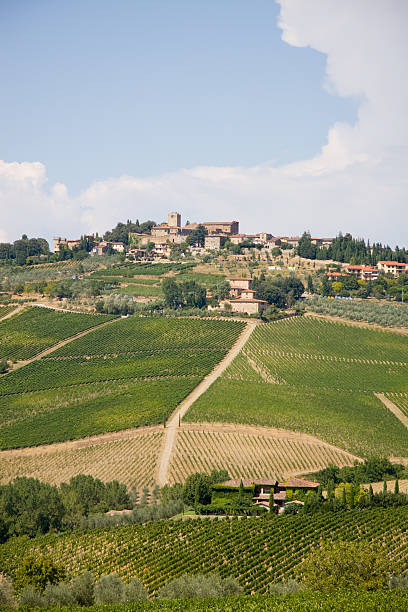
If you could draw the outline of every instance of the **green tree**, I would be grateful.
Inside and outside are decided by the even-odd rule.
[[[20,565],[17,569],[16,576],[16,585],[18,589],[26,586],[31,586],[43,592],[48,583],[55,584],[64,581],[66,577],[66,571],[65,566],[61,563],[54,562],[51,558],[33,553],[25,557]]]
[[[183,500],[186,505],[192,506],[197,503],[202,504],[209,504],[211,501],[211,481],[209,475],[204,473],[194,473],[187,477],[184,487],[183,494]]]
[[[195,228],[187,238],[185,242],[189,245],[196,245],[200,247],[204,247],[205,240],[205,236],[209,233],[208,232],[203,225],[199,224],[196,229]]]
[[[183,296],[182,291],[178,283],[171,278],[165,278],[161,284],[164,296],[164,300],[167,307],[172,308],[177,308],[183,305]]]
[[[393,567],[383,548],[375,548],[364,542],[340,542],[328,543],[313,551],[308,555],[300,566],[299,571],[303,584],[312,590],[319,591],[343,589],[362,590],[374,590],[388,587],[388,574],[392,571]]]
[[[304,232],[299,242],[297,249],[297,254],[301,257],[308,259],[316,259],[316,246],[311,241],[311,237],[310,232]]]

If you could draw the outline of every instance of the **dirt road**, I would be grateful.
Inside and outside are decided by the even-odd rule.
[[[231,363],[245,345],[257,324],[257,321],[247,321],[246,326],[236,342],[226,356],[222,359],[208,376],[204,378],[201,382],[179,405],[168,421],[166,427],[162,451],[158,464],[158,470],[157,483],[161,486],[167,482],[168,471],[171,455],[175,444],[177,432],[179,424],[186,413],[191,406],[211,385],[225,370]]]

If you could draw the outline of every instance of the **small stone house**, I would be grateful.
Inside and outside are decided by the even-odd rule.
[[[270,496],[273,495],[273,504],[275,512],[282,513],[286,505],[294,503],[303,504],[303,502],[292,498],[298,493],[301,492],[305,494],[309,491],[318,491],[319,483],[294,477],[283,482],[279,482],[273,479],[233,479],[220,484],[213,486],[213,491],[227,491],[230,497],[239,494],[239,489],[241,480],[246,493],[252,490],[252,501],[254,505],[262,506],[269,509],[270,500]]]

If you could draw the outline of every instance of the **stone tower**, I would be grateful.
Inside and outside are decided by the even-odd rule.
[[[181,227],[181,214],[177,212],[172,212],[168,214],[168,225],[172,227]]]

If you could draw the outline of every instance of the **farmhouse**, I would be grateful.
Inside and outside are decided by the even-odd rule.
[[[317,492],[319,483],[302,479],[296,477],[292,477],[283,482],[279,482],[273,479],[234,479],[218,484],[212,486],[213,493],[212,498],[213,502],[220,498],[224,497],[233,498],[239,495],[241,487],[241,495],[243,487],[244,498],[251,499],[254,505],[262,506],[268,509],[270,508],[270,499],[273,495],[273,507],[275,512],[280,513],[284,511],[286,505],[293,503],[304,503],[296,497],[304,497],[308,492],[312,491]]]
[[[230,300],[231,307],[233,312],[239,312],[245,314],[255,314],[261,312],[267,306],[267,301],[253,298],[254,297],[238,297],[240,298]]]
[[[394,261],[379,261],[377,264],[378,270],[385,272],[383,273],[388,273],[397,278],[401,273],[408,272],[408,264]]]
[[[378,278],[379,274],[379,269],[372,267],[360,265],[350,265],[345,268],[347,273],[355,275],[359,280],[374,280]]]

